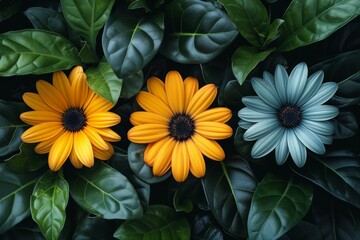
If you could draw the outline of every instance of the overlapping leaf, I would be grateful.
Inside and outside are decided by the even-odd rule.
[[[43,166],[47,165],[48,161],[48,156],[44,154],[39,154],[35,153],[34,149],[35,145],[33,144],[21,143],[20,148],[20,152],[10,157],[6,162],[7,166],[8,166],[13,170],[18,172],[35,171],[39,170]]]

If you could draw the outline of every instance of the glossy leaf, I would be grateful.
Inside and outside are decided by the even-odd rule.
[[[268,45],[280,37],[281,31],[281,27],[282,25],[285,21],[282,19],[274,19],[274,21],[270,24],[269,29],[269,31],[265,39],[265,41],[263,45],[266,46]]]
[[[69,68],[80,63],[80,60],[78,56],[78,50],[65,38],[55,33],[35,29],[33,30],[22,30],[0,34],[0,76],[22,75],[31,74],[43,74]]]
[[[223,234],[221,230],[217,225],[216,220],[210,215],[208,215],[203,213],[201,214],[197,214],[194,219],[194,221],[192,225],[192,230],[191,239],[198,240],[223,240],[224,238]]]
[[[60,233],[64,226],[66,217],[66,213],[65,212],[69,197],[69,187],[67,181],[62,177],[62,172],[54,173],[49,170],[42,175],[36,184],[33,191],[30,201],[30,206],[32,218],[36,221],[46,239],[59,239]]]
[[[259,47],[263,46],[266,37],[268,33],[269,27],[269,18],[265,7],[260,0],[250,0],[252,1],[244,0],[219,0],[224,6],[226,10],[230,17],[237,27],[240,34],[250,43],[254,46]]]
[[[126,99],[130,98],[134,96],[140,91],[144,84],[144,78],[142,70],[139,71],[129,76],[123,78],[123,82],[121,91],[120,96],[122,98],[126,98]]]
[[[48,163],[48,156],[45,154],[37,154],[34,150],[35,145],[33,144],[21,143],[20,148],[20,152],[10,157],[6,162],[7,166],[13,170],[19,172],[33,171],[37,171]]]
[[[224,102],[226,106],[229,106],[234,109],[239,110],[244,106],[241,101],[241,98],[244,96],[250,95],[253,93],[255,94],[252,87],[250,83],[250,81],[245,81],[241,86],[237,80],[230,80],[226,85],[224,91]]]
[[[0,234],[1,234],[12,228],[15,225],[30,215],[30,202],[29,200],[33,190],[35,184],[37,180],[37,173],[16,173],[12,171],[2,162],[0,165],[0,228]]]
[[[162,41],[164,29],[164,18],[162,14],[158,14],[151,17],[141,18],[135,14],[113,13],[106,23],[102,37],[102,44],[105,57],[110,64],[116,75],[120,78],[126,77],[139,71],[148,64],[157,52]]]
[[[105,219],[127,219],[140,217],[143,212],[138,196],[134,188],[126,177],[116,170],[104,163],[100,162],[96,162],[92,168],[86,169],[82,169],[81,171],[73,170],[71,172],[71,178],[69,179],[70,193],[77,204],[90,213],[94,214]]]
[[[283,25],[283,31],[281,35],[279,51],[287,51],[319,41],[324,39],[360,14],[360,2],[357,0],[336,0],[332,1],[310,0],[292,0],[282,18],[286,21]]]
[[[344,139],[349,138],[355,136],[358,131],[358,125],[357,120],[353,113],[349,112],[339,112],[339,115],[334,119],[335,127],[335,131],[333,135],[334,140],[335,139]]]
[[[232,56],[232,70],[236,78],[240,84],[243,84],[250,72],[262,61],[267,57],[269,56],[269,54],[275,50],[274,48],[262,51],[260,51],[257,49],[253,47],[244,46],[240,46],[235,52]]]
[[[128,9],[143,9],[147,12],[151,11],[151,9],[155,9],[159,7],[163,4],[165,0],[157,0],[153,1],[141,0],[134,0],[129,4]]]
[[[199,0],[184,0],[182,1],[173,1],[166,9],[166,23],[170,23],[166,27],[167,33],[161,49],[162,54],[173,61],[186,64],[191,63],[204,63],[213,59],[217,56],[234,40],[238,33],[236,27],[226,13],[211,3]]]
[[[346,150],[339,150],[328,152],[320,158],[319,156],[313,156],[308,160],[306,165],[301,169],[291,169],[296,173],[308,179],[324,189],[334,196],[355,206],[360,209],[360,163],[358,157],[356,157],[354,153]]]
[[[22,103],[10,102],[4,101],[0,99],[0,113],[1,111],[0,120],[0,157],[8,155],[17,151],[21,143],[22,143],[21,138],[22,134],[28,126],[28,125],[24,123],[20,120],[19,115],[23,112],[27,110],[26,104]]]
[[[190,228],[188,223],[185,217],[177,215],[175,211],[167,206],[163,205],[150,205],[142,218],[136,219],[128,220],[119,227],[114,234],[115,238],[123,240],[138,239],[165,239],[182,240],[186,240],[190,239]]]
[[[86,74],[88,78],[88,82],[90,87],[97,93],[115,105],[119,99],[122,86],[123,80],[118,78],[113,71],[109,63],[105,61],[101,61],[97,67],[90,68],[86,70]]]
[[[296,183],[293,179],[287,180],[282,179],[268,172],[259,184],[252,199],[248,220],[248,231],[250,239],[275,239],[280,237],[300,221],[306,214],[310,208],[313,194],[311,185]]]
[[[229,158],[220,163],[222,167],[216,166],[207,170],[206,176],[202,180],[203,188],[207,201],[212,212],[217,221],[225,231],[238,238],[243,238],[247,236],[247,230],[246,223],[252,196],[257,184],[256,178],[252,170],[247,161],[237,156],[235,157]]]

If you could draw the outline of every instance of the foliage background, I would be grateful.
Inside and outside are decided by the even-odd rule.
[[[360,3],[356,0],[251,0],[220,0],[216,1],[184,0],[83,1],[77,0],[26,1],[2,0],[0,6],[0,239],[106,239],[235,239],[355,239],[360,237],[360,175],[358,123],[360,94]],[[126,139],[126,133],[131,127],[128,116],[139,107],[134,100],[135,94],[144,88],[147,77],[156,76],[162,79],[169,70],[177,70],[184,76],[196,76],[202,84],[215,83],[220,91],[214,106],[228,106],[233,112],[233,118],[228,122],[234,131],[233,137],[219,142],[226,151],[226,158],[222,163],[207,161],[207,173],[203,179],[190,178],[180,185],[168,174],[163,177],[154,177],[142,159],[145,146],[131,143]],[[339,82],[339,89],[330,102],[340,108],[340,115],[333,121],[336,126],[333,144],[327,146],[327,153],[322,156],[311,154],[304,168],[299,169],[288,160],[284,166],[277,166],[271,154],[261,159],[252,159],[249,154],[252,143],[242,141],[242,130],[237,128],[237,111],[242,108],[241,97],[254,94],[247,80],[254,76],[261,77],[264,70],[273,73],[276,65],[281,64],[291,70],[298,62],[306,62],[311,73],[321,69],[325,72],[325,81]],[[22,144],[20,136],[28,126],[20,121],[19,114],[28,110],[20,97],[26,91],[36,92],[35,81],[42,79],[50,81],[52,71],[67,70],[76,65],[83,65],[91,88],[116,105],[113,110],[122,117],[121,123],[114,128],[122,137],[121,142],[114,144],[116,151],[114,157],[105,163],[99,162],[91,169],[76,170],[66,164],[60,172],[52,173],[47,168],[47,156],[34,154],[32,144]]]

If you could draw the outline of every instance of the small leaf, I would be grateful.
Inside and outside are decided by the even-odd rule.
[[[60,233],[64,226],[66,217],[66,213],[65,212],[69,197],[69,187],[67,181],[63,177],[61,172],[57,173],[54,173],[50,171],[46,171],[38,181],[35,186],[30,200],[30,206],[32,218],[36,221],[46,239],[59,239]]]
[[[280,43],[279,51],[287,51],[319,41],[324,39],[360,14],[360,2],[357,0],[343,0],[325,1],[303,0],[292,0],[282,18],[286,21],[283,25],[283,31],[280,38]]]
[[[20,153],[14,155],[7,160],[6,163],[8,167],[17,172],[36,171],[43,167],[44,166],[48,163],[48,156],[43,154],[39,154],[35,153],[34,148],[34,144],[21,143],[20,148]]]
[[[186,240],[190,239],[190,227],[185,217],[181,216],[178,216],[174,210],[164,205],[150,205],[142,218],[136,219],[128,220],[119,227],[114,234],[115,238],[124,240],[137,239],[163,239],[182,240]]]
[[[94,214],[105,219],[127,219],[140,217],[143,212],[139,198],[134,188],[126,177],[116,170],[104,163],[97,161],[93,167],[88,169],[82,169],[81,171],[73,170],[70,173],[72,178],[69,178],[70,194],[77,204],[90,213]]]
[[[232,56],[232,70],[236,78],[240,84],[240,85],[243,84],[247,77],[250,72],[257,66],[259,62],[263,61],[268,55],[276,49],[274,48],[262,51],[260,51],[257,49],[253,47],[244,46],[240,46],[235,52]]]
[[[333,135],[334,140],[335,139],[344,139],[352,137],[357,134],[358,129],[358,125],[357,120],[353,113],[349,112],[342,112],[342,110],[334,120],[335,126],[335,131]]]
[[[120,78],[126,77],[139,71],[148,64],[157,52],[162,41],[164,29],[164,18],[162,14],[158,14],[151,17],[144,18],[140,18],[134,14],[114,13],[110,17],[106,23],[102,37],[102,44],[105,57],[110,64],[116,75]]]
[[[311,205],[313,192],[311,185],[308,185],[295,183],[293,179],[288,180],[284,180],[268,172],[259,184],[252,199],[248,220],[248,230],[250,239],[275,239],[280,237],[300,221],[307,213]]]
[[[274,21],[270,24],[269,29],[268,35],[267,35],[264,43],[263,46],[267,46],[272,42],[279,38],[280,36],[281,31],[280,30],[281,25],[285,22],[283,19],[274,19]]]
[[[197,214],[194,219],[194,221],[192,225],[192,230],[191,239],[198,240],[223,240],[224,238],[223,234],[220,228],[218,227],[216,222],[212,215],[208,215],[203,213],[201,214]]]
[[[71,67],[80,63],[80,60],[78,56],[78,51],[66,38],[54,33],[36,29],[32,30],[22,30],[0,34],[0,76],[22,75],[31,74],[43,74],[65,69],[69,69]]]

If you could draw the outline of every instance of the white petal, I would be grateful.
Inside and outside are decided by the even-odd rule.
[[[257,111],[252,110],[249,108],[245,107],[239,111],[238,116],[242,119],[249,122],[257,122],[271,118],[274,118],[275,114],[265,113],[255,112]]]
[[[301,95],[305,87],[308,73],[307,65],[304,63],[299,63],[299,64],[295,66],[295,67],[290,74],[289,79],[287,86],[287,96],[288,104],[292,104],[293,105],[297,102]]]
[[[264,137],[281,125],[277,119],[270,119],[268,120],[260,121],[249,128],[244,134],[244,140],[249,141],[253,141]]]
[[[298,139],[309,149],[314,152],[318,154],[323,154],[325,153],[325,149],[324,145],[319,137],[314,133],[307,128],[302,125],[300,125],[293,129]]]
[[[288,75],[285,69],[282,65],[277,65],[276,69],[275,70],[275,83],[277,91],[279,95],[281,101],[284,106],[287,102],[287,94],[286,96],[287,89]]]
[[[281,139],[275,150],[275,155],[277,164],[279,165],[283,165],[287,159],[289,154],[289,152],[287,140],[287,130],[285,130],[285,131],[282,138]]]
[[[263,113],[275,113],[277,110],[263,101],[260,97],[256,96],[247,96],[242,98],[242,102],[249,108],[255,111]]]
[[[316,133],[324,135],[332,135],[335,129],[335,127],[333,123],[329,121],[319,121],[321,122],[316,121],[312,121],[304,119],[302,120],[302,124],[310,130]]]
[[[270,73],[266,71],[264,71],[263,74],[263,79],[267,82],[272,86],[275,88],[276,88],[275,83],[274,76]]]
[[[270,84],[262,79],[258,78],[253,78],[251,79],[251,83],[252,85],[254,90],[257,94],[263,101],[277,109],[281,106],[281,102],[277,92],[275,88]]]
[[[317,93],[303,104],[301,107],[301,109],[306,109],[306,108],[318,105],[320,105],[326,102],[327,101],[334,95],[338,88],[338,84],[334,82],[329,82],[322,84],[322,85]]]
[[[324,144],[331,144],[333,140],[332,136],[330,135],[326,135],[318,134],[317,136],[319,137]]]
[[[296,105],[300,107],[301,107],[301,105],[305,103],[313,96],[317,93],[320,88],[324,77],[324,73],[321,71],[317,71],[308,78],[305,88],[300,98],[297,102]]]
[[[251,154],[253,158],[259,158],[264,156],[271,152],[278,144],[283,135],[285,131],[285,129],[281,127],[280,127],[275,130],[266,136],[256,141],[252,148]]]
[[[329,120],[337,116],[339,112],[338,108],[334,106],[328,105],[315,105],[317,106],[310,107],[305,109],[302,113],[302,118],[305,119],[313,121],[324,121]]]
[[[288,133],[287,138],[288,136],[288,145],[290,153],[291,156],[293,160],[298,167],[303,167],[306,161],[307,155],[306,149],[305,147],[299,140],[296,136],[293,130],[289,130]]]
[[[239,127],[244,129],[248,129],[249,128],[253,125],[255,124],[253,123],[242,120],[241,119],[238,123]]]

